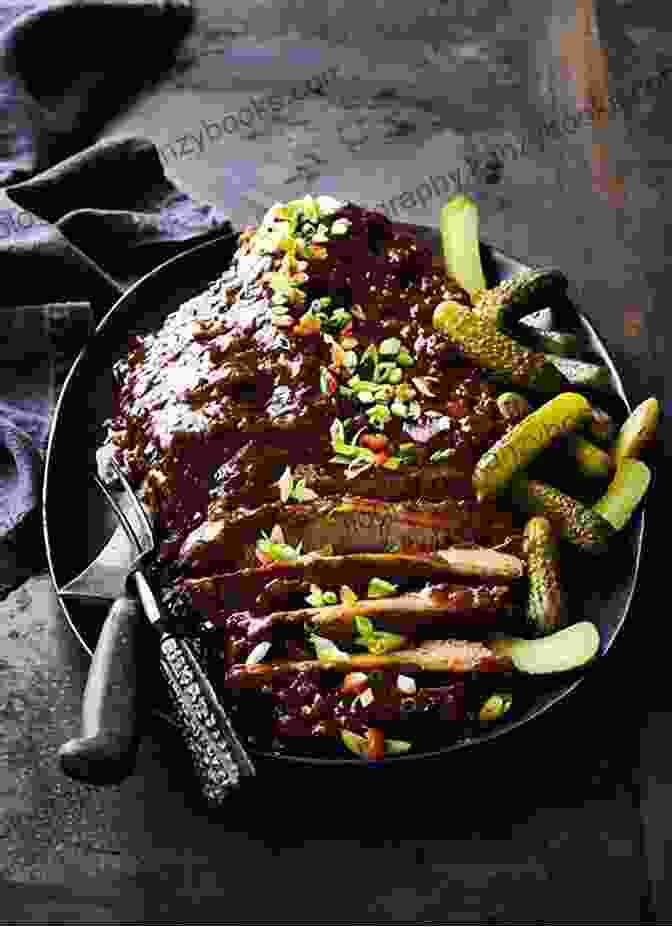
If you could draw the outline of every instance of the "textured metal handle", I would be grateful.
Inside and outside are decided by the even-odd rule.
[[[240,783],[241,778],[255,775],[254,766],[234,731],[226,714],[187,641],[164,632],[160,640],[160,665],[168,684],[181,721],[186,742],[192,755],[204,798],[210,807],[218,807]]]

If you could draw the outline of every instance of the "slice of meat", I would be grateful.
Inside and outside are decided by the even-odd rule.
[[[394,668],[435,672],[463,674],[470,672],[499,672],[512,670],[510,658],[496,654],[487,643],[452,639],[448,640],[428,640],[415,647],[383,655],[357,654],[329,663],[318,660],[296,661],[279,661],[271,663],[251,665],[237,664],[231,667],[225,675],[225,684],[231,688],[259,688],[272,682],[276,678],[292,673],[329,669],[334,669],[344,672],[385,670]]]
[[[256,562],[255,545],[261,531],[270,532],[276,523],[281,526],[286,542],[294,548],[301,544],[305,553],[332,545],[336,553],[367,552],[383,552],[391,548],[418,547],[428,551],[466,543],[489,547],[501,545],[520,532],[520,520],[513,513],[501,510],[491,501],[479,503],[472,499],[445,499],[441,502],[414,501],[394,503],[368,499],[342,497],[319,499],[309,503],[286,505],[280,502],[269,503],[253,509],[239,508],[214,521],[210,520],[197,527],[186,539],[180,551],[180,566],[186,574],[196,576],[219,571],[227,564],[235,564],[234,569],[254,566]]]
[[[394,504],[371,499],[347,498],[338,501],[329,512],[301,522],[279,519],[287,542],[294,546],[302,542],[305,553],[332,545],[335,553],[382,552],[399,547],[419,547],[427,551],[436,550],[456,544],[470,543],[493,548],[504,543],[520,530],[513,513],[498,510],[494,503],[478,503],[474,500],[445,499],[441,502],[411,501]],[[250,563],[254,552],[248,549],[245,560]]]
[[[261,606],[268,600],[286,600],[290,594],[312,583],[325,587],[366,584],[373,576],[385,579],[433,579],[480,585],[497,584],[502,585],[522,575],[524,563],[516,557],[481,548],[473,549],[450,548],[433,555],[417,555],[390,553],[371,553],[328,556],[309,554],[293,562],[276,561],[259,568],[247,568],[239,571],[183,580],[181,584],[195,608],[208,615],[227,610],[235,611]],[[503,564],[510,573],[505,574]],[[478,556],[470,558],[472,552]]]
[[[448,496],[462,498],[472,493],[472,470],[446,464],[429,464],[424,467],[405,468],[401,471],[394,471],[379,467],[369,469],[354,479],[348,480],[344,474],[344,468],[335,466],[319,468],[309,466],[296,468],[295,477],[305,479],[306,486],[322,496],[333,495],[346,495],[385,500],[418,499],[422,498],[440,500]]]
[[[352,605],[341,604],[274,612],[262,619],[269,625],[292,625],[300,627],[309,622],[321,636],[337,639],[353,639],[355,617],[366,617],[374,621],[378,629],[409,634],[422,627],[453,625],[502,626],[511,608],[512,600],[510,587],[503,586],[487,587],[468,587],[457,585],[443,584],[435,587],[428,587],[420,593],[412,593],[388,598],[361,600]],[[229,618],[225,611],[211,616],[213,623],[226,626]]]

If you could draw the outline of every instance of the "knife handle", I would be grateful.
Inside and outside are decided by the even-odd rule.
[[[82,735],[65,743],[59,750],[60,765],[64,773],[72,778],[96,785],[118,784],[134,770],[139,740],[136,721],[137,701],[137,665],[136,654],[143,610],[138,599],[123,595],[114,602],[103,625],[92,660],[82,702]]]
[[[255,775],[255,768],[233,729],[227,716],[188,642],[165,631],[160,637],[160,663],[162,672],[168,684],[179,718],[186,743],[190,751],[206,804],[212,808],[218,807],[240,784],[241,778]]]

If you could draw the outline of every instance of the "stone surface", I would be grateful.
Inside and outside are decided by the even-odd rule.
[[[203,814],[189,789],[188,767],[176,733],[158,720],[142,746],[136,773],[119,788],[93,790],[64,780],[55,762],[58,745],[76,733],[86,664],[64,624],[47,576],[34,577],[0,605],[0,872],[0,921],[7,923],[246,923],[293,924],[406,923],[525,923],[609,924],[670,923],[672,904],[666,872],[671,772],[665,751],[670,707],[663,634],[665,617],[652,553],[664,548],[665,505],[650,505],[649,540],[640,589],[629,620],[603,669],[536,723],[485,747],[437,762],[381,771],[330,771],[262,765],[256,784],[217,817]],[[214,0],[202,0],[200,26],[185,51],[179,86],[165,86],[137,103],[109,132],[146,134],[162,146],[278,87],[279,94],[331,65],[345,65],[332,95],[307,99],[245,134],[220,139],[191,156],[166,158],[166,172],[188,191],[229,211],[235,223],[253,222],[268,204],[311,189],[375,203],[417,188],[429,174],[448,174],[460,164],[468,142],[481,150],[520,138],[566,89],[557,74],[558,37],[573,7],[569,0],[550,0],[529,10],[485,3],[426,5],[443,29],[421,34],[419,12],[401,3],[385,6],[386,37],[374,36],[353,0],[329,4],[326,19],[314,4],[250,3],[228,10]],[[626,179],[626,205],[620,215],[593,189],[589,168],[593,139],[589,129],[505,163],[499,184],[480,184],[484,238],[519,257],[562,266],[619,362],[634,401],[655,393],[668,404],[665,349],[668,318],[669,86],[612,123],[609,144]],[[657,4],[622,4],[599,13],[614,79],[626,81],[657,71],[670,56],[669,29]],[[410,221],[435,222],[439,201],[431,201],[404,216]],[[663,472],[670,424],[664,422],[656,472]],[[392,85],[400,95],[377,98],[374,93]],[[413,28],[404,42],[398,34],[404,23]],[[304,164],[304,177],[285,183]]]

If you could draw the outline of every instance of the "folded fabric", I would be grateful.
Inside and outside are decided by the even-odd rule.
[[[178,48],[194,24],[194,15],[189,0],[59,0],[55,2],[27,2],[23,0],[5,0],[0,11],[0,109],[4,116],[0,136],[0,186],[24,180],[94,143],[110,120],[125,109],[140,92],[146,92],[172,70]]]
[[[103,140],[23,182],[0,190],[0,477],[0,597],[8,593],[40,564],[42,541],[39,519],[34,516],[39,506],[41,463],[46,447],[50,418],[67,370],[99,320],[132,283],[165,260],[205,240],[232,231],[229,220],[212,204],[198,203],[166,180],[155,146],[143,138],[120,138]]]

